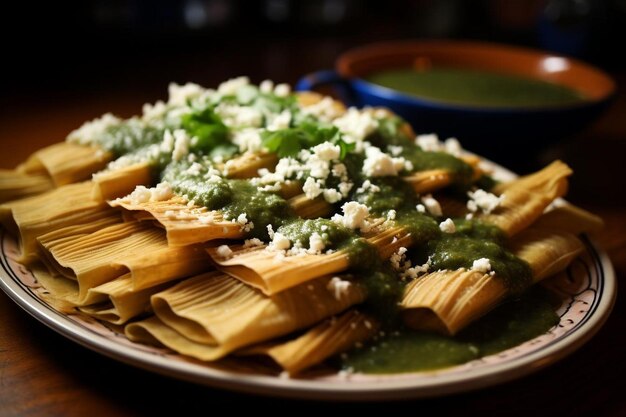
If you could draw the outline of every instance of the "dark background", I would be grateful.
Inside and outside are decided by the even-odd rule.
[[[293,84],[301,74],[326,67],[331,67],[337,55],[353,46],[377,40],[409,38],[458,38],[487,40],[532,46],[577,56],[612,71],[624,68],[623,41],[626,37],[626,0],[417,0],[413,1],[347,0],[153,0],[86,0],[79,2],[46,2],[45,6],[25,1],[8,3],[2,13],[3,49],[2,105],[15,104],[16,99],[48,98],[63,95],[124,91],[143,95],[146,100],[165,96],[167,83],[193,81],[209,86],[237,75],[250,75],[255,82],[268,78]]]

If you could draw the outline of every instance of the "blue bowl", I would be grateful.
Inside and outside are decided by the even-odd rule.
[[[408,121],[417,133],[436,133],[441,137],[458,137],[468,149],[490,156],[500,156],[515,149],[519,152],[535,152],[547,145],[558,141],[580,131],[601,114],[615,95],[616,85],[608,75],[596,68],[577,60],[530,49],[485,43],[453,41],[399,41],[369,45],[348,51],[339,57],[335,70],[326,70],[307,75],[296,84],[296,91],[313,90],[329,86],[340,99],[350,106],[380,106],[388,108]],[[387,69],[412,68],[417,65],[449,67],[528,77],[564,85],[581,93],[586,99],[574,104],[540,107],[494,107],[449,103],[407,94],[369,82],[364,79],[368,74]]]

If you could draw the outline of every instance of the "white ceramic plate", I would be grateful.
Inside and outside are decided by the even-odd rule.
[[[567,272],[551,280],[548,285],[562,296],[563,302],[559,310],[560,323],[545,334],[504,352],[440,371],[377,376],[365,375],[312,374],[296,379],[286,379],[270,374],[261,374],[233,364],[209,365],[185,358],[166,350],[132,343],[121,334],[88,317],[80,315],[66,315],[56,311],[41,298],[44,289],[40,287],[31,272],[13,260],[17,252],[16,241],[0,228],[0,287],[22,308],[55,331],[91,349],[121,361],[167,375],[208,385],[262,394],[307,398],[344,399],[360,399],[364,400],[423,397],[470,390],[506,381],[532,372],[548,365],[570,353],[591,338],[604,322],[611,311],[616,293],[616,282],[612,266],[606,254],[584,237],[586,251],[570,267]]]

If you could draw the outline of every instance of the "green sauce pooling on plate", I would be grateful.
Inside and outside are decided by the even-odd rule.
[[[402,328],[388,332],[360,348],[356,348],[341,357],[340,366],[359,372],[375,374],[412,372],[432,370],[457,365],[508,349],[542,334],[558,323],[559,317],[554,311],[550,294],[542,288],[535,288],[523,296],[500,306],[484,317],[471,325],[454,337],[422,332],[416,332]]]
[[[423,71],[419,71],[408,69],[398,69],[375,72],[366,77],[366,80],[378,85],[400,91],[417,97],[450,103],[477,106],[502,107],[538,107],[567,105],[579,103],[585,99],[583,95],[576,91],[565,86],[540,80],[511,75],[500,74],[483,71],[449,68],[434,68]]]

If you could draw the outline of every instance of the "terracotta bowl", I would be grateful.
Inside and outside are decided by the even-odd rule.
[[[383,106],[392,110],[410,122],[418,133],[437,133],[443,138],[453,136],[459,138],[468,148],[489,156],[498,156],[504,152],[511,152],[511,146],[528,151],[559,140],[583,129],[605,109],[616,92],[615,82],[604,72],[578,60],[531,49],[486,43],[458,41],[398,41],[368,45],[344,52],[338,59],[335,70],[323,71],[305,76],[296,86],[296,90],[313,90],[329,84],[341,99],[354,106]],[[407,94],[371,83],[363,79],[369,74],[386,69],[409,68],[427,68],[432,66],[477,70],[534,78],[564,85],[581,93],[587,99],[573,104],[545,107],[489,107],[449,103]]]

